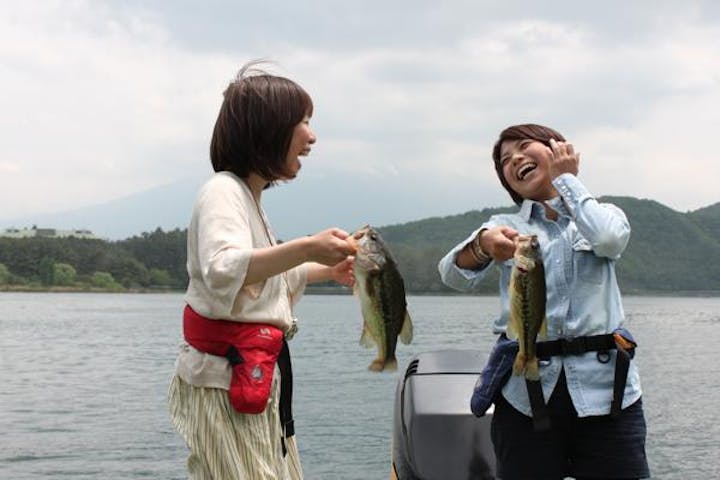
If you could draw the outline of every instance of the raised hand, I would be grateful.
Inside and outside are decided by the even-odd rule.
[[[565,173],[570,173],[577,176],[579,170],[580,153],[575,151],[573,145],[567,142],[561,142],[551,139],[549,142],[552,153],[552,158],[549,164],[549,173],[551,180]]]

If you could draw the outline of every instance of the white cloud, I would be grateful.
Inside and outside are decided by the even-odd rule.
[[[0,124],[9,140],[0,145],[0,158],[20,166],[10,175],[3,175],[2,204],[15,214],[48,209],[60,209],[88,204],[168,182],[183,175],[183,171],[207,155],[196,146],[206,144],[214,111],[219,103],[221,88],[217,79],[229,80],[234,65],[230,58],[208,55],[200,56],[177,50],[168,42],[161,26],[139,17],[122,16],[90,2],[61,3],[32,7],[20,5],[7,15],[0,15],[0,54],[4,87],[0,92],[0,100],[5,107],[0,117]],[[178,147],[188,148],[183,155],[177,156]]]
[[[698,208],[718,201],[717,189],[698,180],[696,171],[706,178],[719,177],[712,144],[720,119],[716,106],[720,97],[720,57],[715,46],[720,35],[718,23],[703,19],[702,1],[686,9],[669,4],[619,20],[583,15],[506,14],[472,2],[461,2],[464,18],[436,5],[401,20],[409,31],[395,43],[390,35],[371,42],[373,15],[346,12],[355,22],[343,33],[333,12],[317,15],[324,3],[294,12],[309,34],[285,36],[276,25],[262,38],[264,16],[228,14],[214,22],[203,13],[207,41],[195,49],[176,25],[178,12],[146,10],[88,1],[3,4],[0,8],[0,126],[5,134],[0,150],[0,218],[97,203],[187,176],[201,176],[209,171],[206,150],[223,88],[243,61],[264,55],[278,61],[281,72],[297,80],[312,94],[316,107],[313,125],[320,140],[307,164],[307,173],[412,179],[417,188],[437,192],[441,202],[448,193],[483,188],[477,199],[494,205],[509,203],[491,168],[490,149],[499,131],[509,124],[532,121],[552,125],[567,135],[583,153],[582,176],[594,192],[649,197],[678,209]],[[236,32],[252,31],[254,42],[229,41]],[[430,15],[439,22],[439,33],[424,31]],[[337,42],[324,48],[317,39],[338,35]],[[477,22],[478,12],[496,12],[496,16]],[[243,28],[255,17],[253,28]]]

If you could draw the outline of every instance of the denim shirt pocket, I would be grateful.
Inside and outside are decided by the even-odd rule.
[[[573,269],[574,277],[581,282],[593,284],[602,284],[604,277],[605,267],[607,259],[597,256],[593,251],[592,246],[589,241],[580,235],[577,235],[574,239],[572,244],[573,254]]]

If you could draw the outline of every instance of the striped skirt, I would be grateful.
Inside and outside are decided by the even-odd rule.
[[[190,479],[195,480],[299,480],[303,478],[295,436],[286,439],[287,455],[283,456],[279,415],[279,371],[276,367],[270,399],[266,410],[259,414],[242,414],[232,408],[227,390],[191,386],[175,374],[171,383],[168,396],[171,421],[190,449],[188,468]]]

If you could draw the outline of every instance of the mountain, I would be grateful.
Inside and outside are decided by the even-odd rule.
[[[366,224],[383,225],[457,211],[478,202],[478,193],[472,191],[458,192],[447,189],[435,189],[432,195],[427,194],[427,189],[415,184],[411,178],[371,178],[367,176],[327,175],[306,172],[301,181],[277,185],[263,194],[263,204],[277,238],[288,239],[314,233],[335,226],[351,231]],[[87,229],[93,231],[98,237],[113,240],[125,239],[143,232],[153,232],[159,227],[165,230],[186,228],[189,222],[192,206],[199,188],[206,178],[198,178],[191,180],[183,180],[100,204],[69,211],[12,218],[0,218],[0,229],[31,227],[65,229]]]
[[[186,227],[189,220],[192,206],[200,181],[180,181],[96,205],[63,212],[40,214],[30,216],[0,220],[0,228],[22,228],[34,226],[41,228],[72,229],[89,229],[98,237],[115,240],[129,237],[142,232],[150,232],[159,227],[167,230]]]
[[[696,222],[705,226],[704,228],[711,232],[712,235],[716,238],[720,238],[720,202],[697,210],[690,213],[690,217]]]
[[[680,213],[652,200],[623,197],[605,196],[598,200],[617,205],[627,214],[632,230],[630,241],[622,257],[617,263],[618,282],[624,292],[644,292],[651,291],[673,293],[692,291],[705,291],[720,292],[720,203],[688,213]],[[430,218],[398,225],[389,225],[378,228],[396,253],[402,273],[410,281],[412,290],[439,291],[443,289],[433,270],[442,256],[493,214],[515,211],[514,207],[468,211],[459,215]],[[485,284],[487,292],[497,291],[496,283],[488,280]]]
[[[720,294],[720,203],[691,212],[680,213],[652,200],[629,197],[601,197],[600,201],[612,203],[623,209],[630,221],[632,232],[628,246],[617,263],[617,273],[620,287],[624,293],[673,293]],[[17,283],[24,284],[41,281],[43,273],[56,263],[64,263],[74,268],[79,276],[88,279],[98,272],[108,272],[125,286],[147,287],[152,285],[181,286],[187,283],[185,268],[185,229],[165,230],[156,228],[136,233],[133,237],[118,241],[108,241],[88,239],[35,237],[27,239],[0,238],[0,271]],[[441,257],[493,214],[515,211],[516,206],[469,211],[458,215],[430,217],[401,224],[376,224],[397,260],[408,291],[415,293],[451,293],[439,280],[437,265]],[[490,294],[497,293],[497,270],[482,285],[482,292]],[[102,213],[113,212],[108,206]],[[168,189],[166,199],[174,193]],[[153,212],[159,211],[160,207],[154,205]],[[298,214],[302,221],[306,216]]]

